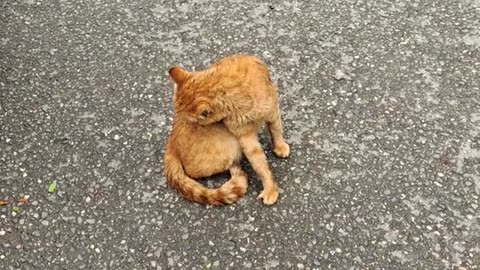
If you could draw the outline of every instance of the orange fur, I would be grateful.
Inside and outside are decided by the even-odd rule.
[[[239,143],[233,135],[229,133],[223,124],[219,123],[206,126],[193,125],[176,116],[174,121],[172,133],[168,141],[166,152],[164,159],[164,172],[166,176],[168,184],[173,188],[179,191],[182,196],[188,200],[200,203],[215,205],[231,204],[239,200],[246,193],[248,185],[247,177],[246,173],[242,170],[239,164],[242,156]],[[206,177],[229,170],[231,175],[231,179],[216,189],[210,189],[191,178],[199,178]]]
[[[258,197],[266,204],[272,204],[276,202],[278,197],[278,187],[267,162],[265,154],[258,140],[257,129],[266,123],[274,146],[274,152],[277,156],[285,158],[289,156],[290,149],[288,144],[284,141],[278,100],[277,89],[271,80],[267,66],[259,59],[253,56],[245,55],[238,55],[225,58],[203,71],[195,72],[189,72],[175,66],[169,70],[169,74],[176,84],[175,104],[176,118],[173,132],[167,147],[167,155],[172,156],[174,152],[172,148],[176,148],[176,155],[183,155],[182,159],[178,159],[189,176],[188,167],[193,171],[200,170],[207,174],[213,172],[212,167],[227,169],[221,161],[230,160],[225,158],[240,149],[247,158],[262,182],[264,189]],[[182,191],[186,187],[179,187],[178,181],[174,181],[172,173],[167,172],[167,178],[172,186]],[[178,140],[178,136],[188,137],[190,142],[188,151]],[[198,140],[198,135],[206,137],[200,137],[204,147],[192,149],[192,140]],[[191,185],[190,190],[200,190],[200,186]],[[210,144],[216,144],[221,148],[212,150]],[[187,164],[190,160],[199,160],[195,165]],[[233,147],[221,147],[225,143],[231,143]],[[227,162],[229,166],[238,162],[237,161]],[[215,159],[209,160],[215,154]],[[217,134],[224,134],[218,138]]]

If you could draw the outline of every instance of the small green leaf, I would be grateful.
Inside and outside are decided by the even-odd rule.
[[[13,212],[17,213],[21,211],[22,210],[18,207],[13,207],[12,210]]]
[[[51,193],[55,192],[55,191],[57,187],[57,181],[55,180],[49,185],[48,190],[48,192]]]

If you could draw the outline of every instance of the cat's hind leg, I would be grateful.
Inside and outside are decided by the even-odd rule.
[[[290,153],[290,147],[285,141],[283,137],[283,128],[282,121],[280,111],[277,107],[266,120],[267,127],[271,138],[273,143],[273,150],[276,156],[283,158],[287,158]]]
[[[269,205],[274,204],[277,200],[279,195],[278,191],[278,187],[276,182],[271,171],[267,162],[266,156],[261,145],[258,140],[256,129],[256,127],[252,126],[243,129],[236,134],[240,143],[242,150],[244,154],[247,158],[251,165],[253,169],[259,177],[262,182],[263,190],[258,197],[258,199],[262,199],[264,204]]]

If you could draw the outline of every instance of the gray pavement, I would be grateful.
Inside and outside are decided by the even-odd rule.
[[[0,199],[9,204],[0,207],[0,269],[480,269],[480,4],[479,0],[375,1],[192,1],[34,0],[18,1],[8,0],[0,2]],[[253,53],[263,58],[270,66],[280,94],[287,138],[292,146],[292,157],[286,161],[274,158],[265,135],[261,135],[269,160],[283,191],[277,205],[268,208],[255,199],[262,187],[249,168],[250,189],[241,203],[227,207],[207,207],[186,202],[166,186],[161,161],[172,118],[172,86],[166,74],[168,67],[177,63],[188,69],[199,69],[222,56],[238,52]],[[225,176],[204,183],[217,186]],[[49,194],[49,185],[56,180],[57,188]],[[27,204],[15,201],[28,195]]]

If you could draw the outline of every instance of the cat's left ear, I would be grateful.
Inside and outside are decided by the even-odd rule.
[[[190,75],[189,72],[177,66],[176,66],[169,69],[169,74],[170,76],[176,84],[182,84],[189,76]]]
[[[207,102],[199,102],[199,103],[196,109],[198,114],[199,114],[203,117],[206,118],[213,112],[211,107],[209,103]]]

